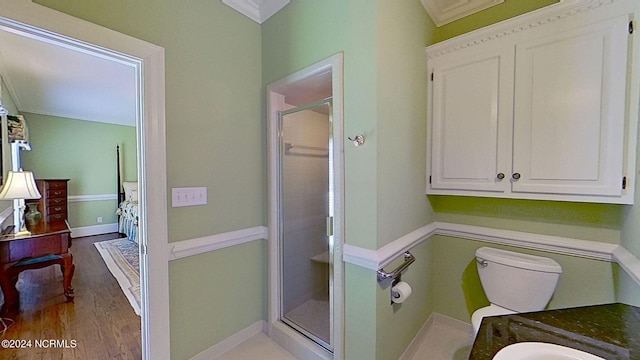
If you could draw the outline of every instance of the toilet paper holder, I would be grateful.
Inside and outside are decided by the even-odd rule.
[[[403,256],[404,256],[404,262],[397,267],[397,268],[390,272],[385,272],[382,268],[377,271],[377,279],[379,283],[389,279],[393,280],[392,281],[392,285],[400,281],[400,276],[402,272],[406,269],[415,261],[415,257],[408,251],[406,251]]]

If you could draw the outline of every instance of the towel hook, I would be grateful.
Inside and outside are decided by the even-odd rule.
[[[365,142],[365,137],[361,134],[357,134],[354,138],[348,137],[349,140],[353,142],[356,147],[357,147],[364,144]]]

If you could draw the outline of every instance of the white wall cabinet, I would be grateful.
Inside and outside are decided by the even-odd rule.
[[[514,52],[508,49],[493,51],[487,53],[477,52],[477,48],[471,48],[451,56],[442,58],[433,64],[432,97],[432,139],[431,188],[445,190],[461,189],[494,192],[506,192],[507,181],[503,181],[510,166],[511,129],[513,102],[513,84]]]
[[[637,109],[637,75],[632,70],[631,47],[634,35],[629,33],[630,15],[611,16],[611,8],[598,14],[591,10],[546,22],[535,21],[535,27],[516,24],[517,32],[488,34],[485,29],[480,41],[471,34],[466,36],[466,45],[456,38],[449,48],[445,42],[428,48],[428,64],[432,77],[429,82],[428,185],[427,194],[442,194],[611,203],[632,203],[638,114]]]

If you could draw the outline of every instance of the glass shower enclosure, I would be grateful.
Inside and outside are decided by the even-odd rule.
[[[333,261],[332,234],[333,230],[333,187],[331,102],[330,98],[280,112],[279,123],[279,169],[280,255],[280,307],[281,321],[328,350],[333,352],[333,273],[332,269]]]

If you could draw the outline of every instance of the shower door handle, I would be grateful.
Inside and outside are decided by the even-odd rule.
[[[328,237],[333,236],[333,218],[334,217],[330,216],[326,218],[326,233]]]

